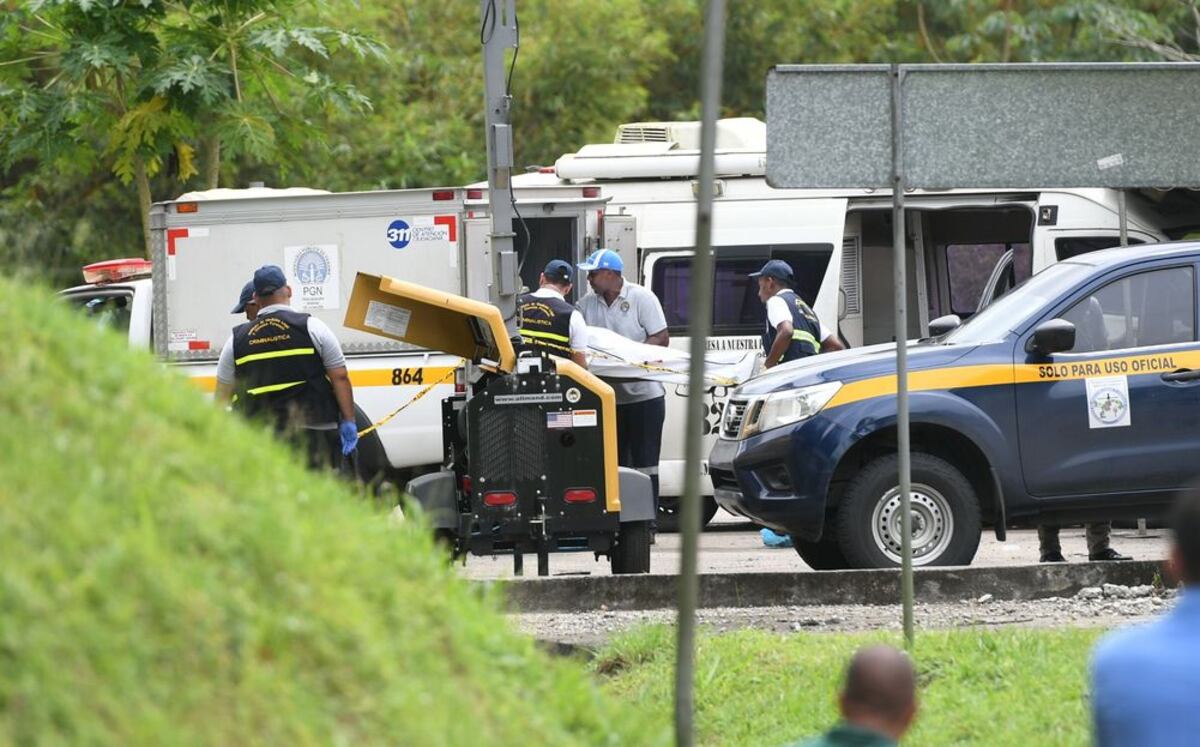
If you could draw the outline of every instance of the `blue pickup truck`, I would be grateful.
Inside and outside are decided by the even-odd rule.
[[[908,343],[911,421],[913,562],[917,565],[966,565],[974,558],[983,526],[991,526],[1000,540],[1007,528],[1090,520],[1153,517],[1163,512],[1175,493],[1200,476],[1200,344],[1197,340],[1197,289],[1200,242],[1179,242],[1094,252],[1049,267],[961,324],[949,317],[931,323],[932,338]],[[816,569],[884,567],[900,564],[900,518],[896,444],[896,376],[894,343],[815,356],[778,367],[742,385],[731,395],[709,463],[716,500],[726,510],[793,537],[799,556]]]

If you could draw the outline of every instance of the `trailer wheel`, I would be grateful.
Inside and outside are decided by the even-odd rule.
[[[611,570],[613,574],[632,574],[649,573],[651,557],[651,539],[650,522],[643,521],[621,523],[616,542],[610,553]]]
[[[961,472],[945,460],[929,454],[913,452],[911,463],[911,505],[913,566],[968,565],[974,557],[980,540],[981,526],[980,508],[974,488]],[[901,500],[898,482],[898,457],[893,454],[873,460],[853,478],[846,489],[834,521],[838,545],[851,568],[895,567],[901,564]]]
[[[679,533],[680,521],[680,497],[660,497],[656,514],[657,530],[663,533]],[[717,512],[718,506],[713,496],[704,496],[702,500],[701,530],[708,525]]]
[[[838,543],[830,525],[820,541],[814,542],[804,541],[794,536],[792,537],[794,548],[802,560],[814,570],[841,570],[849,568],[849,564]]]

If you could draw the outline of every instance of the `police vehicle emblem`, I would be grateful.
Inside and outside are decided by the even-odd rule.
[[[1128,410],[1128,405],[1122,392],[1114,387],[1104,387],[1096,390],[1092,393],[1089,405],[1096,420],[1105,425],[1111,425],[1120,422]]]
[[[308,247],[299,253],[294,263],[293,274],[301,284],[320,284],[325,282],[330,272],[330,261],[323,251],[315,247]]]

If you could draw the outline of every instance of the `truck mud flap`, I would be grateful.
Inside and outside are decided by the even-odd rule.
[[[427,517],[431,527],[435,529],[449,529],[457,531],[459,519],[456,492],[456,478],[452,471],[443,470],[419,476],[407,483],[406,492],[411,495]]]
[[[620,519],[621,523],[635,521],[651,521],[655,519],[655,514],[652,483],[650,477],[643,473],[630,468],[619,467],[619,476],[620,496],[621,502]]]

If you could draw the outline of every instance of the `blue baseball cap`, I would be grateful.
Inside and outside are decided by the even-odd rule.
[[[266,265],[255,271],[253,279],[253,287],[256,295],[263,296],[269,295],[288,284],[283,271],[280,267],[273,265]]]
[[[253,301],[254,290],[254,283],[251,281],[245,284],[242,289],[237,304],[230,313],[235,314],[239,314],[244,312],[247,304]]]
[[[573,270],[571,265],[566,261],[559,259],[553,259],[544,268],[543,273],[547,279],[561,285],[573,284]]]
[[[623,262],[621,258],[615,251],[607,249],[601,249],[594,252],[583,262],[579,264],[579,269],[589,271],[603,269],[610,270],[620,273],[623,271]]]
[[[771,277],[787,283],[792,283],[794,275],[792,268],[787,262],[777,259],[772,259],[765,263],[761,270],[754,273],[750,273],[749,277]]]

